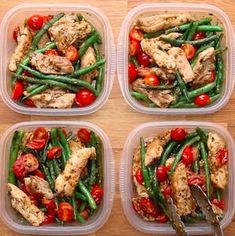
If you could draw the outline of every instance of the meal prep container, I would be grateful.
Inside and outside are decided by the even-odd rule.
[[[5,131],[0,141],[0,153],[1,159],[0,164],[1,168],[0,183],[0,189],[1,193],[0,200],[0,216],[4,223],[11,229],[20,233],[31,234],[54,235],[81,235],[95,232],[105,224],[110,214],[112,206],[114,191],[114,163],[112,149],[108,136],[100,128],[93,124],[87,122],[63,121],[41,121],[37,122],[26,122],[15,124]],[[55,127],[64,127],[70,130],[76,130],[82,127],[94,131],[102,140],[104,149],[103,158],[103,162],[104,178],[103,182],[104,194],[103,200],[97,212],[83,224],[75,222],[71,223],[67,223],[63,226],[57,225],[46,225],[37,227],[20,223],[20,217],[12,207],[10,203],[8,194],[7,193],[7,184],[10,146],[14,131],[21,129],[26,130],[33,130],[37,127],[44,127],[48,128]]]
[[[132,178],[132,162],[134,151],[138,147],[140,138],[141,136],[145,137],[152,137],[161,131],[178,127],[186,128],[188,130],[192,130],[198,126],[208,131],[214,131],[219,133],[223,137],[227,144],[228,152],[229,181],[227,190],[225,192],[225,212],[223,220],[220,222],[223,229],[231,222],[234,214],[235,202],[235,190],[234,186],[235,182],[235,153],[234,142],[231,136],[227,130],[221,126],[214,123],[191,121],[173,121],[171,122],[151,122],[140,125],[133,130],[126,139],[122,155],[120,173],[120,188],[123,210],[127,219],[128,219],[132,226],[136,228],[136,229],[145,233],[157,234],[158,233],[169,235],[170,234],[175,234],[174,230],[170,224],[164,224],[144,221],[134,210],[132,207],[131,199],[133,195],[134,189]],[[186,231],[191,235],[211,234],[214,232],[208,223],[196,223],[194,224],[186,224]]]
[[[5,104],[15,111],[20,113],[34,115],[61,116],[82,115],[86,115],[95,112],[103,106],[107,100],[110,94],[113,82],[116,62],[115,61],[115,46],[112,31],[107,17],[98,9],[92,6],[85,4],[45,4],[21,4],[9,10],[4,17],[1,23],[0,30],[0,49],[1,53],[0,70],[1,79],[0,82],[0,93]],[[102,40],[101,52],[104,54],[106,61],[106,70],[103,89],[102,93],[92,105],[86,107],[65,109],[37,108],[31,108],[16,102],[11,99],[11,76],[8,67],[9,61],[16,45],[12,37],[13,32],[15,27],[20,24],[23,24],[25,19],[35,13],[44,15],[51,14],[56,14],[60,12],[70,13],[75,12],[82,13],[88,21],[96,27],[97,31],[101,34]]]
[[[235,65],[234,44],[234,34],[231,22],[226,14],[216,6],[207,4],[167,3],[153,3],[149,4],[142,4],[129,11],[122,25],[119,35],[117,53],[117,67],[119,83],[124,97],[127,103],[134,109],[139,112],[151,114],[200,114],[206,114],[215,112],[221,109],[228,102],[233,90],[234,84]],[[130,28],[137,18],[154,14],[173,13],[184,13],[187,12],[191,13],[198,18],[205,16],[213,17],[214,22],[220,21],[224,29],[225,36],[222,42],[223,45],[228,47],[228,50],[224,53],[225,67],[225,79],[222,90],[223,90],[221,98],[209,106],[200,108],[187,108],[182,109],[176,108],[151,108],[143,105],[130,95],[128,79],[128,59],[129,37]]]

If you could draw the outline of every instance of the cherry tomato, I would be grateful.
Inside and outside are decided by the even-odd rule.
[[[220,149],[218,155],[217,154],[216,158],[218,162],[218,166],[221,166],[227,164],[228,160],[228,150],[224,148],[222,149]]]
[[[193,40],[197,40],[204,39],[206,36],[204,32],[199,32],[195,33],[195,35],[193,36]]]
[[[49,208],[56,209],[56,205],[54,200],[52,199],[48,200],[50,199],[42,198],[42,201],[41,201],[44,206],[48,209]]]
[[[141,52],[141,48],[140,43],[135,40],[131,40],[129,46],[129,52],[131,56],[134,56]]]
[[[72,62],[77,60],[79,56],[78,50],[73,46],[72,45],[70,46],[66,49],[65,56],[68,60],[72,61]]]
[[[128,64],[128,69],[129,83],[130,83],[134,82],[137,78],[138,74],[137,69],[135,65],[131,63]]]
[[[171,198],[172,194],[172,189],[170,185],[169,185],[163,190],[163,194],[165,198],[168,196],[170,196]]]
[[[12,95],[12,99],[15,100],[17,100],[21,98],[23,94],[24,90],[24,85],[22,81],[18,80],[15,82],[15,85],[13,89]]]
[[[143,177],[142,172],[140,167],[139,170],[138,168],[135,174],[135,178],[138,183],[142,185],[143,183]]]
[[[59,146],[55,146],[51,148],[50,149],[47,153],[47,155],[48,159],[55,159],[61,157],[62,153],[62,148]]]
[[[139,201],[141,209],[147,214],[150,214],[151,215],[156,213],[156,209],[152,201],[148,198],[141,197],[143,198],[140,199],[140,203]]]
[[[43,173],[38,169],[34,171],[33,170],[32,175],[39,177],[43,179],[45,179],[45,177]]]
[[[182,159],[182,161],[185,165],[189,165],[193,163],[194,160],[193,155],[193,150],[191,146],[187,146],[183,151],[181,159]]]
[[[210,81],[213,82],[214,82],[216,78],[216,74],[215,70],[212,70],[211,72]]]
[[[47,16],[43,16],[43,18],[44,24],[48,23],[53,17],[52,15],[45,15]]]
[[[205,93],[206,94],[202,94],[194,98],[194,103],[199,106],[201,107],[205,106],[210,103],[210,97],[209,95]]]
[[[171,131],[171,139],[175,141],[183,141],[185,138],[187,134],[188,133],[184,130],[186,129],[180,128],[176,128],[172,130]]]
[[[75,103],[80,107],[82,107],[87,106],[91,104],[95,101],[96,97],[93,92],[92,92],[89,90],[85,88],[81,89],[77,92],[75,99]]]
[[[28,98],[24,100],[24,104],[27,106],[31,107],[35,107],[35,105],[32,99]]]
[[[27,197],[29,197],[32,203],[36,206],[40,205],[39,204],[35,196],[30,195]]]
[[[147,53],[141,52],[137,54],[137,60],[139,64],[145,66],[145,67],[149,66],[150,62],[150,57],[146,54]]]
[[[33,139],[46,139],[47,141],[48,137],[48,133],[46,129],[42,127],[38,127],[40,128],[35,129],[33,135]]]
[[[196,51],[194,46],[190,44],[183,44],[181,47],[185,54],[187,59],[190,60],[194,57],[195,53],[195,51]]]
[[[61,128],[62,131],[65,137],[67,136],[67,133],[65,128]]]
[[[47,50],[46,50],[44,54],[50,56],[58,56],[58,51],[55,49],[49,49]]]
[[[58,206],[58,210],[57,213],[58,217],[61,221],[68,222],[73,220],[73,207],[67,202],[60,202]]]
[[[84,209],[81,213],[80,211],[80,215],[84,218],[82,219],[87,220],[89,218],[90,214],[89,209],[85,208],[87,209]]]
[[[20,30],[20,27],[18,26],[14,29],[13,34],[13,38],[15,41],[16,42],[17,42],[17,38],[19,34]]]
[[[92,187],[91,194],[96,203],[97,204],[99,204],[100,203],[104,193],[103,187],[102,189],[98,184],[96,184]]]
[[[225,206],[225,203],[223,199],[219,200],[215,198],[214,197],[211,201],[211,203],[215,205],[221,209],[222,210],[224,210]]]
[[[164,223],[168,222],[168,217],[166,215],[162,214],[162,215],[157,216],[156,221],[160,223]]]
[[[27,23],[29,27],[33,30],[37,30],[41,29],[42,25],[43,27],[44,20],[43,16],[39,15],[35,15],[37,14],[33,15],[30,17],[28,19]]]
[[[166,167],[162,165],[163,166],[159,166],[156,171],[156,175],[157,179],[161,182],[165,181],[167,178],[167,168]]]
[[[39,150],[43,149],[46,143],[46,140],[44,139],[35,139],[31,140],[28,144],[27,142],[26,146],[27,147],[34,150]]]
[[[144,36],[141,30],[134,28],[132,28],[130,32],[129,36],[131,40],[134,40],[139,42],[139,41],[143,40]]]
[[[25,184],[21,184],[20,186],[20,190],[22,190],[25,194],[29,196],[30,194],[27,190]]]
[[[54,223],[55,217],[56,216],[50,215],[46,215],[45,219],[42,223],[42,225],[46,225],[49,224]]]
[[[90,132],[89,130],[85,128],[80,128],[82,129],[79,129],[77,133],[77,137],[79,138],[82,143],[88,143],[90,139]]]
[[[156,75],[150,74],[149,74],[145,76],[144,79],[145,84],[152,86],[156,86],[160,84],[160,80],[159,79]]]
[[[198,185],[202,187],[204,184],[205,186],[205,176],[201,175],[193,175],[189,177],[188,178],[188,184],[191,188],[192,185]]]

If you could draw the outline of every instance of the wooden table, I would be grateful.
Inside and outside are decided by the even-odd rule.
[[[118,172],[122,148],[129,132],[138,125],[144,122],[150,121],[183,119],[190,120],[200,120],[222,123],[226,125],[235,138],[235,115],[235,92],[227,105],[220,111],[215,114],[199,116],[156,116],[140,114],[130,109],[123,99],[116,76],[111,95],[108,101],[102,109],[94,114],[88,116],[66,117],[66,120],[81,120],[93,122],[102,128],[107,133],[111,140],[115,156],[116,172],[116,192],[112,212],[110,217],[105,226],[93,235],[101,236],[106,235],[121,235],[136,236],[145,235],[133,228],[126,219],[123,214],[120,197],[118,180],[119,176]],[[151,0],[101,0],[97,1],[93,0],[86,0],[85,2],[100,8],[108,17],[111,23],[116,43],[118,36],[120,27],[123,20],[128,11],[139,4],[146,2],[151,2]],[[19,122],[33,120],[50,120],[50,117],[29,116],[17,114],[6,107],[4,103],[0,99],[0,112],[1,116],[0,133],[13,124]],[[226,12],[235,26],[235,9],[234,0],[211,0],[210,3],[216,5]],[[33,2],[31,1],[23,0],[19,1],[15,0],[0,0],[0,20],[6,11],[17,4],[25,2]],[[18,234],[10,230],[0,221],[0,236],[19,236],[22,234]],[[235,235],[235,220],[225,230],[225,236],[231,236]],[[164,0],[152,1],[153,2],[177,2],[177,0],[170,1]],[[54,3],[59,2],[55,0],[48,1],[42,0],[39,2],[47,2]],[[202,2],[204,1],[196,0],[192,1],[188,0],[186,2]],[[72,3],[83,2],[74,0]],[[57,117],[57,119],[63,120],[64,118]]]

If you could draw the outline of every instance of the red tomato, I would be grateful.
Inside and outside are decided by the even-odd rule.
[[[43,173],[38,169],[34,171],[33,170],[32,175],[39,177],[43,179],[45,179],[45,177]]]
[[[46,225],[49,224],[54,223],[55,217],[56,216],[50,215],[46,215],[46,217],[44,221],[43,220],[42,225]]]
[[[27,195],[29,196],[30,194],[27,190],[25,184],[21,184],[20,189],[21,190]]]
[[[77,60],[79,56],[78,50],[73,46],[72,45],[70,46],[66,49],[65,56],[68,60],[72,61],[72,62]]]
[[[73,207],[67,202],[61,202],[60,204],[59,202],[58,209],[57,213],[58,217],[61,221],[68,222],[73,220]]]
[[[49,159],[54,159],[59,158],[62,154],[62,148],[58,146],[55,146],[51,148],[50,149],[47,153],[48,160]]]
[[[135,174],[135,178],[138,183],[142,185],[143,183],[143,177],[142,172],[140,167],[136,172]]]
[[[141,52],[137,54],[137,60],[139,64],[144,66],[145,67],[149,66],[150,62],[150,57],[146,54],[143,52]]]
[[[46,50],[44,54],[50,56],[58,56],[58,51],[55,49],[49,49],[47,50]]]
[[[52,209],[56,209],[56,205],[54,200],[52,199],[49,200],[45,198],[42,198],[42,203],[47,209],[52,208]]]
[[[90,132],[89,130],[85,128],[80,128],[82,129],[79,129],[77,133],[77,137],[79,138],[82,143],[88,143],[90,140]]]
[[[157,222],[162,223],[166,223],[168,221],[168,217],[166,215],[162,214],[163,215],[159,215],[156,219]]]
[[[143,40],[144,36],[141,30],[134,28],[132,28],[130,32],[129,36],[131,40],[134,40],[139,42],[139,41]]]
[[[228,150],[224,148],[222,149],[220,149],[218,155],[217,154],[216,158],[218,161],[218,166],[221,166],[227,164],[228,160]]]
[[[14,29],[13,34],[13,38],[15,41],[16,42],[17,42],[17,38],[19,34],[20,30],[20,27],[18,26]]]
[[[22,73],[23,76],[32,77],[34,76],[29,72],[26,70],[25,69]]]
[[[28,196],[33,204],[36,206],[40,205],[39,204],[35,196],[29,195],[31,196]]]
[[[44,24],[48,23],[53,17],[52,15],[45,15],[47,16],[43,16],[43,18]]]
[[[46,129],[42,127],[38,127],[40,128],[35,129],[33,135],[33,139],[46,139],[47,141],[48,137],[48,133]]]
[[[144,79],[145,84],[152,86],[158,86],[160,84],[160,80],[159,79],[156,75],[150,74],[149,74],[145,76]]]
[[[43,27],[44,20],[43,16],[39,15],[35,15],[37,14],[33,15],[30,17],[28,19],[27,23],[29,27],[33,30],[37,30],[41,29],[42,25]]]
[[[131,83],[137,79],[138,74],[137,69],[135,65],[131,63],[128,64],[128,69],[129,83]]]
[[[170,196],[171,198],[172,194],[172,190],[171,185],[169,185],[163,190],[163,194],[165,198],[168,196]]]
[[[195,33],[195,35],[193,36],[193,40],[197,40],[204,39],[206,36],[204,32],[199,32]]]
[[[187,59],[189,60],[193,58],[195,54],[195,50],[196,51],[194,46],[190,44],[183,44],[181,47],[185,54]]]
[[[35,105],[32,99],[28,98],[24,100],[24,104],[27,106],[31,107],[35,107]]]
[[[15,100],[17,100],[21,98],[23,94],[24,90],[24,85],[22,81],[18,80],[15,82],[15,85],[13,89],[12,95],[12,99]]]
[[[81,213],[80,211],[80,215],[84,218],[82,219],[87,220],[89,218],[90,214],[89,209],[85,208],[87,209],[84,209]]]
[[[61,128],[62,131],[65,137],[67,136],[67,133],[65,128]]]
[[[186,129],[180,128],[176,128],[172,130],[171,131],[171,139],[175,141],[183,141],[185,138],[187,134],[188,133],[184,130]]]
[[[103,187],[102,189],[98,184],[96,184],[92,187],[91,194],[94,199],[96,203],[97,204],[99,204],[100,203],[104,193]]]
[[[223,199],[219,200],[215,198],[214,197],[211,201],[211,203],[215,205],[221,209],[222,210],[224,210],[225,204],[225,203]]]
[[[204,184],[205,186],[205,176],[201,175],[193,175],[189,177],[188,178],[188,184],[191,188],[192,185],[198,185],[202,187]]]
[[[85,88],[81,89],[77,92],[75,99],[75,103],[80,107],[82,107],[87,106],[91,104],[95,101],[96,97],[94,93],[89,90]]]
[[[165,181],[167,178],[167,171],[168,171],[166,167],[162,165],[163,166],[159,166],[156,171],[156,175],[157,179],[161,182]]]
[[[205,93],[206,94],[202,94],[194,98],[194,103],[199,106],[201,107],[205,106],[210,103],[210,97],[209,95]]]
[[[134,56],[141,52],[141,48],[140,43],[135,40],[131,40],[129,46],[129,52],[131,56]]]
[[[26,148],[27,147],[34,150],[39,150],[43,149],[46,143],[46,140],[44,139],[33,139],[33,140],[26,144]]]
[[[181,159],[182,159],[182,161],[185,165],[189,165],[193,163],[194,160],[193,155],[193,150],[191,146],[187,146],[183,151]]]
[[[156,214],[156,209],[152,201],[148,198],[143,197],[140,199],[140,203],[139,201],[141,209],[147,214],[153,215],[151,214]]]
[[[215,70],[212,70],[211,72],[210,81],[213,82],[214,82],[216,78],[216,74]]]

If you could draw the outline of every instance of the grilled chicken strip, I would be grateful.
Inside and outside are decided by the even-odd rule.
[[[13,208],[17,210],[26,220],[34,226],[39,226],[45,219],[46,218],[44,214],[38,207],[34,205],[30,199],[24,192],[14,185],[9,183],[8,184],[8,190],[10,197],[11,204]]]
[[[195,210],[195,203],[191,193],[191,191],[188,185],[187,178],[187,170],[186,166],[182,163],[181,162],[176,168],[173,174],[172,175],[171,183],[173,196],[174,202],[177,208],[177,213],[181,216],[185,216],[191,213]]]
[[[53,199],[54,197],[54,196],[51,190],[48,182],[41,178],[37,176],[32,176],[24,178],[24,182],[25,182],[26,189],[31,195],[40,197],[44,197],[47,199]]]
[[[66,74],[70,74],[74,72],[74,69],[72,64],[66,57],[50,55],[45,55],[41,53],[34,53],[31,58],[30,60],[30,64],[36,68],[36,69],[45,74]]]
[[[183,24],[188,22],[194,20],[194,17],[190,14],[164,14],[160,15],[156,15],[144,17],[139,18],[136,23],[137,28],[138,27],[142,30],[147,33],[150,33],[158,31],[169,28],[175,26]]]
[[[48,31],[50,35],[52,41],[55,41],[58,50],[64,53],[69,46],[78,42],[80,42],[83,40],[91,33],[92,29],[90,24],[86,21],[84,19],[78,22],[76,14],[67,14],[55,23],[53,25]]]
[[[17,43],[18,43],[13,54],[12,55],[9,64],[9,69],[11,72],[15,72],[17,70],[17,66],[22,60],[28,52],[31,46],[32,40],[32,35],[30,31],[27,26],[21,26],[20,29],[19,33],[17,37]]]
[[[88,160],[96,155],[96,152],[94,147],[88,148],[82,148],[74,141],[70,141],[69,146],[70,144],[71,154],[68,161],[67,161],[64,169],[62,173],[56,178],[55,183],[55,187],[56,191],[59,196],[64,196],[71,197],[78,182],[81,174],[83,170],[87,164]]]

